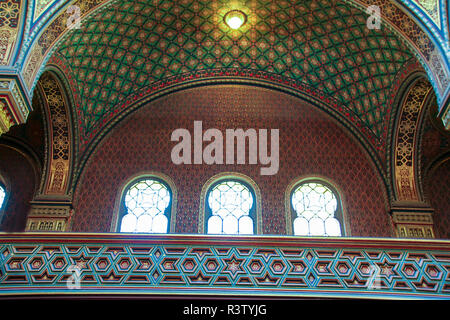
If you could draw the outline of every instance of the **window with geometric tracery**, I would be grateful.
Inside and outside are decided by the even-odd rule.
[[[119,221],[118,231],[123,232],[146,233],[169,233],[170,210],[172,199],[171,191],[168,185],[162,180],[157,178],[152,177],[141,179],[133,183],[125,190],[122,203],[122,215]]]
[[[211,186],[206,194],[207,204],[206,216],[207,226],[206,230],[208,234],[254,234],[255,226],[255,208],[256,206],[254,193],[251,187],[240,181],[227,179],[219,181]]]
[[[343,234],[341,226],[342,215],[339,198],[336,193],[332,191],[329,187],[319,182],[305,182],[294,188],[291,194],[291,200],[293,219],[293,229],[294,235],[311,236],[340,236]]]

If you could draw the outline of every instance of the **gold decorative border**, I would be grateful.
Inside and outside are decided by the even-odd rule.
[[[397,201],[420,201],[421,199],[417,183],[416,174],[417,159],[416,154],[416,148],[418,136],[417,130],[423,115],[424,107],[433,91],[432,87],[426,79],[418,78],[406,92],[400,107],[399,112],[394,140],[393,179],[394,177],[394,189]]]
[[[45,73],[41,78],[38,84],[39,91],[44,101],[43,105],[45,114],[47,119],[47,126],[49,134],[48,159],[46,180],[44,186],[44,194],[64,195],[68,192],[71,168],[73,141],[73,134],[69,114],[70,112],[67,98],[64,90],[58,78],[53,73]],[[67,153],[67,160],[55,154],[55,148],[63,150]],[[67,137],[62,133],[57,129],[66,129],[67,131]]]
[[[396,227],[396,231],[397,237],[402,238],[433,238],[435,237],[432,226],[413,225],[409,224],[398,224]]]
[[[0,27],[0,66],[8,66],[12,62],[11,59],[16,48],[17,44],[18,34],[22,27],[23,21],[26,17],[26,9],[27,3],[24,1],[13,2],[11,1],[7,1],[2,4],[4,6],[1,10],[6,12],[2,16],[2,27]],[[15,18],[17,21],[13,22]]]
[[[27,221],[26,231],[37,232],[41,231],[43,232],[54,231],[58,231],[62,232],[66,231],[66,230],[68,226],[67,219],[63,218],[57,219],[52,218],[48,219],[42,218],[29,218]]]

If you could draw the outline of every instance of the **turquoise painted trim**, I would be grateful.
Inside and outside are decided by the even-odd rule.
[[[450,240],[442,240],[371,238],[268,236],[161,235],[56,233],[1,233],[0,238],[0,296],[73,295],[159,295],[178,296],[193,295],[262,297],[267,296],[299,297],[386,299],[450,299]],[[68,268],[75,265],[80,267],[80,289],[67,287],[67,280],[73,273]],[[375,286],[370,285],[378,280]]]

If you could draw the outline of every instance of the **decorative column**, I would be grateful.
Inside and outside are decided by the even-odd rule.
[[[18,53],[18,47],[21,43],[21,38],[23,34],[26,9],[26,1],[20,0],[0,0],[0,82],[0,135],[8,131],[12,125],[21,124],[25,122],[31,109],[31,105],[29,97],[29,93],[22,80],[23,79],[20,72],[14,64]]]

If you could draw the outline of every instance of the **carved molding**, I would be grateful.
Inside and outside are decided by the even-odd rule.
[[[39,232],[56,231],[66,232],[70,230],[69,229],[70,220],[74,212],[70,204],[32,204],[28,217],[27,223],[25,231]]]
[[[397,237],[402,238],[434,238],[435,234],[433,228],[433,209],[426,207],[408,208],[396,208],[392,210],[392,220],[394,224]]]
[[[56,78],[49,73],[43,75],[39,83],[48,117],[49,138],[48,161],[48,174],[43,193],[48,194],[63,195],[67,193],[70,177],[70,169],[72,153],[72,133],[70,128],[69,109],[65,100],[62,89]]]
[[[0,134],[8,131],[12,125],[24,123],[28,116],[31,109],[29,102],[22,89],[22,86],[20,82],[17,78],[11,78],[6,76],[4,77],[0,77]]]
[[[418,188],[418,183],[416,175],[417,159],[416,155],[417,139],[417,129],[420,123],[422,111],[429,95],[432,91],[432,87],[426,79],[419,79],[414,84],[407,92],[400,109],[394,143],[394,165],[393,169],[394,179],[394,185],[396,193],[396,201],[421,201]]]

